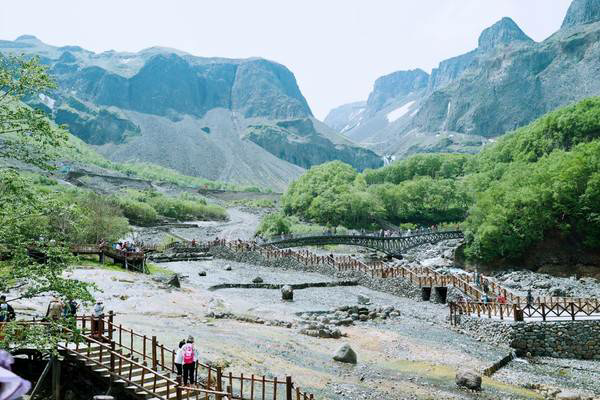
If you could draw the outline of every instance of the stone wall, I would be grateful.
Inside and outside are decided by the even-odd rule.
[[[513,328],[511,347],[521,351],[528,352],[535,356],[547,356],[561,358],[592,359],[600,359],[600,321],[592,321],[515,323]]]
[[[600,359],[600,320],[588,321],[534,322],[511,322],[464,316],[462,315],[456,329],[483,341],[497,345],[507,345],[513,348],[520,354],[529,353],[533,356],[545,356],[559,358],[584,359]]]

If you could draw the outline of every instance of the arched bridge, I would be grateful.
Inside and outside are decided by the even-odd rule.
[[[397,257],[407,250],[425,244],[438,242],[451,239],[460,239],[464,237],[463,232],[458,230],[452,230],[448,231],[431,231],[400,236],[353,235],[333,235],[307,236],[309,235],[291,237],[285,236],[274,238],[267,244],[280,248],[297,247],[316,245],[337,245],[341,244],[359,246],[380,251],[392,256]]]

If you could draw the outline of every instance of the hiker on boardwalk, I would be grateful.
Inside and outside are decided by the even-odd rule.
[[[502,294],[500,294],[497,298],[497,302],[500,304],[506,304],[507,300],[505,296]]]
[[[527,305],[530,306],[532,305],[534,299],[533,298],[532,292],[531,289],[528,289],[527,294]]]
[[[5,295],[1,295],[3,296],[0,296],[0,322],[9,322],[15,319],[16,315],[14,310],[12,306],[11,305],[7,303]]]
[[[194,339],[191,335],[187,339],[186,344],[182,348],[183,374],[183,381],[184,385],[193,385],[195,382],[194,375],[196,364],[198,360],[198,352],[194,346]]]
[[[486,279],[483,283],[483,290],[485,294],[489,293],[489,285],[487,280]]]
[[[55,296],[50,302],[48,306],[45,318],[46,320],[57,321],[60,319],[63,313],[64,305],[61,300],[57,297]]]
[[[104,314],[105,316],[104,309],[104,305],[102,300],[97,300],[92,315],[92,333],[91,333],[93,337],[99,337],[103,336],[104,330]]]
[[[479,272],[477,271],[475,271],[475,278],[474,278],[476,286],[479,288],[481,288],[481,277]]]
[[[484,305],[487,305],[489,302],[489,298],[487,294],[488,293],[485,293],[482,298],[482,301]]]
[[[79,306],[75,300],[71,299],[65,305],[63,312],[63,316],[66,317],[72,316],[72,317],[76,316],[77,310]]]
[[[179,343],[177,352],[176,353],[175,361],[174,363],[176,368],[177,374],[177,376],[182,376],[183,371],[182,367],[183,363],[183,352],[182,347],[186,344],[186,340],[181,340]]]

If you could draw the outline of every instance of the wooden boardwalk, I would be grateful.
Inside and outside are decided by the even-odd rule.
[[[91,373],[120,385],[133,396],[142,399],[168,400],[170,399],[185,400],[314,400],[314,395],[305,392],[288,376],[281,379],[249,374],[227,372],[220,368],[200,363],[196,364],[197,387],[186,386],[181,383],[181,376],[177,376],[175,364],[176,351],[158,342],[157,337],[141,334],[114,322],[114,316],[111,312],[107,317],[100,320],[101,329],[93,333],[91,328],[94,318],[90,316],[77,316],[77,329],[81,335],[67,328],[62,328],[64,340],[58,344],[58,349],[65,357],[69,357]],[[46,324],[39,321],[20,321],[24,328],[33,324]],[[0,322],[0,335],[4,324]]]
[[[114,263],[122,265],[124,269],[131,269],[140,272],[146,272],[145,267],[146,251],[134,252],[121,251],[105,246],[93,245],[88,244],[84,245],[74,245],[70,247],[71,252],[76,255],[98,255],[100,263],[104,263],[106,257],[111,258]]]
[[[456,314],[519,321],[543,321],[600,319],[600,300],[592,298],[546,297],[536,297],[528,304],[525,297],[516,294],[496,282],[490,277],[480,274],[478,285],[473,274],[465,273],[442,274],[429,267],[410,267],[395,265],[380,261],[371,263],[366,263],[349,256],[334,257],[330,256],[321,256],[306,250],[281,249],[271,245],[260,245],[254,242],[217,240],[208,243],[209,246],[224,246],[236,252],[257,252],[267,259],[290,258],[309,266],[326,265],[340,272],[352,272],[364,274],[373,278],[389,279],[402,278],[421,288],[444,288],[453,287],[461,291],[465,297],[464,301],[449,303],[451,322]],[[502,294],[506,302],[500,303],[495,300]],[[485,293],[488,297],[488,302],[483,303]],[[484,287],[488,288],[487,294],[484,291]]]

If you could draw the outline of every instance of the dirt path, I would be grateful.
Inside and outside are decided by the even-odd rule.
[[[229,240],[235,240],[239,239],[246,240],[252,239],[260,221],[260,216],[242,210],[238,208],[229,208],[227,210],[229,217],[229,221],[224,222],[218,221],[193,221],[189,222],[199,226],[198,228],[172,229],[172,232],[189,240],[194,239],[201,241],[211,240],[217,238],[223,238]]]

